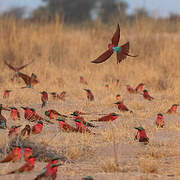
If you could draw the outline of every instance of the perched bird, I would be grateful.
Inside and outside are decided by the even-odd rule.
[[[118,23],[116,31],[113,36],[111,41],[113,42],[109,44],[108,45],[108,50],[107,50],[97,58],[94,60],[90,62],[95,63],[101,63],[107,60],[113,53],[115,51],[117,55],[117,64],[121,62],[123,60],[128,56],[132,57],[136,57],[138,56],[133,56],[128,54],[129,52],[129,42],[126,43],[121,46],[118,46],[119,41],[120,37],[120,28]]]
[[[179,104],[173,104],[170,109],[168,109],[167,113],[170,114],[175,114],[177,110],[177,106],[178,108]]]
[[[19,169],[12,171],[8,173],[7,174],[7,175],[10,174],[18,173],[29,172],[33,170],[35,165],[35,157],[37,156],[30,156],[24,165],[19,168]]]
[[[5,99],[9,98],[10,94],[11,91],[12,93],[12,90],[5,90],[4,92],[3,99]]]
[[[91,91],[90,89],[84,89],[87,93],[87,97],[89,101],[94,101],[94,96]]]
[[[24,160],[27,161],[28,161],[29,157],[33,155],[33,151],[31,147],[24,147]]]
[[[31,129],[30,125],[26,125],[24,129],[21,130],[21,136],[25,138],[29,137],[31,132]]]
[[[20,76],[18,76],[19,71],[23,69],[32,63],[34,61],[31,61],[31,62],[20,67],[14,67],[5,61],[4,62],[11,70],[15,71],[15,73],[12,78],[11,80],[13,81],[16,76],[16,78]]]
[[[37,76],[33,73],[32,72],[31,76],[29,76],[20,72],[18,72],[19,77],[21,77],[24,81],[26,85],[26,87],[21,87],[24,88],[31,88],[35,86],[33,85],[35,85],[40,82],[37,80]]]
[[[76,126],[77,132],[84,133],[91,133],[91,132],[84,124],[80,119],[74,119]]]
[[[37,124],[34,125],[31,130],[32,134],[37,134],[41,133],[41,132],[43,128],[43,123],[40,119],[37,123]]]
[[[135,92],[137,91],[130,86],[131,85],[126,85],[127,91],[131,94],[137,93]]]
[[[70,115],[73,115],[74,119],[79,119],[85,126],[90,127],[97,127],[93,125],[93,124],[86,121],[84,119],[81,115],[81,112],[77,111],[74,112]]]
[[[11,127],[9,130],[8,136],[17,136],[19,132],[19,127],[23,126],[21,125],[19,125],[17,126],[14,125],[12,126]]]
[[[97,121],[105,122],[109,121],[113,121],[117,119],[119,115],[115,113],[111,113],[98,119]]]
[[[85,176],[87,177],[84,177],[80,180],[94,180],[92,176]]]
[[[34,114],[35,116],[35,111],[32,111],[32,108],[26,107],[22,107],[20,108],[24,109],[24,118],[27,120],[31,121],[35,121],[33,118]]]
[[[80,83],[83,84],[88,85],[87,80],[86,82],[83,76],[80,76]]]
[[[12,120],[19,120],[20,118],[20,114],[16,107],[8,107],[12,110],[11,111],[10,115]]]
[[[149,143],[149,138],[147,136],[144,128],[140,126],[141,127],[135,127],[135,129],[139,130],[137,131],[137,135],[135,136],[135,140],[138,140],[140,142],[144,142],[145,144]]]
[[[150,101],[154,99],[154,98],[150,96],[147,90],[143,90],[143,95],[144,99],[146,99]]]
[[[42,174],[40,174],[33,180],[55,180],[57,176],[57,170],[58,166],[62,165],[60,164],[53,164],[49,165],[47,168],[47,166],[44,168],[43,169],[41,173]]]
[[[66,91],[62,91],[59,95],[57,93],[57,99],[64,101],[65,101],[66,93]]]
[[[65,123],[65,118],[61,117],[59,117],[55,120],[59,121],[59,126],[62,131],[67,132],[77,132],[76,128],[75,128],[67,123],[66,121]]]
[[[159,127],[163,128],[165,124],[164,122],[164,118],[162,114],[160,113],[158,113],[156,119],[156,123],[157,127]]]
[[[12,162],[15,162],[21,159],[22,155],[20,147],[14,147],[12,151],[2,160],[1,159],[0,163]]]
[[[46,111],[45,110],[45,115],[49,117],[51,119],[55,119],[59,116],[68,117],[65,115],[63,115],[57,112],[56,110],[51,109]]]
[[[43,91],[41,92],[42,96],[41,95],[42,107],[41,105],[42,109],[46,104],[48,100],[48,93],[45,91]]]
[[[120,101],[121,97],[121,95],[119,94],[116,95],[116,100],[119,101]]]
[[[113,104],[116,104],[119,110],[124,112],[125,111],[129,111],[129,110],[125,104],[124,105],[123,101],[119,101]],[[130,111],[131,114],[133,111]]]
[[[138,84],[138,85],[135,89],[135,90],[137,93],[141,93],[143,89],[144,85],[145,84],[142,83]]]
[[[6,129],[7,127],[6,123],[7,121],[5,117],[1,114],[2,112],[2,110],[10,111],[10,110],[3,107],[1,103],[0,105],[0,129]]]

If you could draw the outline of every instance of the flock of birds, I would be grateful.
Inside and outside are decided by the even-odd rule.
[[[65,132],[70,132],[83,133],[96,134],[89,128],[97,128],[92,122],[88,122],[84,119],[83,115],[89,115],[92,113],[83,112],[76,110],[72,114],[68,115],[61,114],[54,109],[50,109],[45,111],[45,115],[48,119],[42,117],[38,114],[34,108],[21,106],[24,111],[24,117],[27,121],[37,123],[31,127],[28,123],[25,127],[21,129],[21,125],[16,126],[14,125],[9,128],[8,137],[14,137],[18,136],[25,139],[32,135],[40,134],[42,131],[45,123],[54,124],[53,119],[57,120],[59,124],[60,129]],[[20,146],[16,146],[0,163],[15,162],[19,160],[24,156],[25,163],[23,166],[16,170],[6,173],[7,174],[19,173],[32,171],[35,165],[36,156],[31,147],[26,147],[22,150]],[[116,31],[112,38],[112,43],[108,45],[108,50],[106,51],[91,63],[101,63],[105,61],[116,51],[117,57],[117,63],[119,63],[123,60],[128,56],[133,57],[137,57],[135,56],[129,55],[129,42],[128,42],[121,46],[118,46],[119,41],[120,37],[120,28],[118,23]],[[33,73],[29,76],[20,72],[24,68],[33,62],[17,68],[12,66],[12,65],[5,61],[6,65],[15,72],[14,76],[12,78],[12,82],[16,78],[21,77],[24,81],[26,86],[21,88],[32,88],[39,82],[36,75]],[[49,161],[47,165],[42,171],[34,180],[45,179],[56,179],[58,166],[62,165],[62,163],[58,163],[58,158],[54,157]],[[2,111],[10,111],[10,116],[13,121],[20,119],[21,117],[19,110],[15,106],[4,107],[0,103],[0,129],[7,129],[7,122],[6,118],[2,115]],[[136,88],[133,88],[129,85],[127,85],[127,92],[131,94],[138,94],[142,95],[145,100],[152,101],[154,98],[149,95],[148,91],[144,88],[144,84],[140,83]],[[134,139],[144,143],[144,144],[148,144],[149,140],[145,130],[142,126],[134,128],[137,129],[137,133],[134,138]],[[115,98],[117,107],[121,112],[129,111],[130,113],[134,112],[128,108],[121,99],[121,95],[117,94]],[[113,112],[108,114],[104,115],[95,121],[102,122],[107,122],[116,120],[118,118],[119,114]],[[50,93],[54,100],[60,100],[65,101],[66,96],[66,92],[64,91],[59,94],[55,92]],[[157,127],[163,128],[165,124],[163,114],[158,113],[156,119],[156,123]],[[48,100],[48,94],[46,91],[42,91],[41,94],[42,108],[46,107]],[[94,101],[94,95],[90,89],[84,89],[86,92],[88,101]],[[172,114],[176,114],[178,104],[173,104],[167,112],[167,113]],[[2,98],[7,99],[10,97],[11,90],[5,90]],[[66,122],[66,118],[72,118],[76,126],[71,125]],[[85,81],[84,77],[80,76],[80,83],[87,85],[87,81]],[[92,176],[88,176],[83,178],[85,180],[93,180]],[[109,88],[109,85],[104,86]],[[120,82],[117,80],[117,84]]]

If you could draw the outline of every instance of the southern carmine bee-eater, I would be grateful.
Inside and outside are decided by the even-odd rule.
[[[126,111],[130,111],[131,114],[133,111],[129,110],[125,104],[124,105],[123,101],[119,101],[113,104],[116,104],[119,110],[125,112]]]
[[[135,94],[136,92],[137,91],[130,86],[131,85],[126,85],[127,91],[131,94]]]
[[[7,174],[7,175],[12,174],[18,173],[29,172],[33,170],[35,166],[35,160],[36,156],[30,156],[24,165],[19,168],[19,169],[12,171],[8,173]]]
[[[33,151],[31,147],[24,147],[24,160],[27,161],[28,161],[29,157],[33,155]]]
[[[9,137],[13,136],[17,136],[19,133],[19,127],[23,126],[22,125],[18,125],[18,126],[13,125],[12,127],[11,125],[11,129],[10,127],[8,135]]]
[[[67,132],[77,132],[76,128],[74,128],[74,127],[70,125],[66,122],[64,117],[59,117],[55,120],[59,121],[59,126],[62,131]]]
[[[119,94],[116,95],[116,100],[119,101],[121,100],[121,95]]]
[[[24,138],[28,138],[29,137],[31,132],[31,128],[30,125],[26,125],[21,131],[21,134],[20,135]]]
[[[87,99],[90,101],[94,101],[94,96],[91,91],[90,89],[84,89],[87,93]]]
[[[135,87],[135,91],[138,93],[141,93],[144,87],[144,83],[139,83],[141,84],[138,84],[136,88]]]
[[[15,76],[16,78],[19,77],[19,71],[23,69],[33,62],[32,60],[31,62],[20,67],[14,67],[5,61],[4,62],[11,70],[15,71],[15,73],[12,78],[11,80],[14,81]]]
[[[104,122],[113,121],[117,119],[119,115],[115,113],[111,113],[98,119],[97,121]]]
[[[0,129],[6,129],[7,127],[6,123],[7,121],[5,117],[1,114],[2,112],[2,110],[11,111],[8,109],[3,107],[1,103],[0,105]]]
[[[159,127],[163,128],[165,124],[163,114],[159,113],[158,112],[156,119],[156,123],[157,127]]]
[[[123,60],[128,56],[133,57],[138,57],[136,56],[129,55],[129,42],[126,43],[121,46],[118,46],[119,41],[120,37],[120,28],[118,23],[116,31],[113,36],[111,41],[113,41],[109,44],[108,45],[108,50],[107,50],[97,58],[94,60],[90,62],[95,63],[101,63],[105,61],[109,58],[110,58],[114,51],[115,53],[116,51],[117,59],[117,64],[121,62]]]
[[[84,119],[81,115],[83,114],[83,113],[79,111],[76,111],[71,114],[72,115],[74,119],[78,119],[81,120],[82,123],[87,127],[97,127],[93,125],[93,124],[86,121]]]
[[[141,127],[136,127],[134,128],[138,130],[136,135],[134,139],[139,141],[140,142],[144,142],[144,144],[148,144],[149,142],[149,138],[147,136],[144,128],[140,126]]]
[[[37,123],[37,124],[34,125],[31,130],[32,134],[37,134],[41,133],[41,132],[43,128],[43,123],[40,119]]]
[[[22,155],[21,148],[17,146],[18,147],[14,147],[12,151],[2,160],[1,159],[0,163],[12,162],[15,162],[21,159]]]
[[[12,90],[5,90],[3,95],[3,99],[5,99],[9,98],[10,94],[11,91],[12,93]]]
[[[22,107],[20,108],[24,109],[24,118],[27,120],[31,121],[35,121],[35,119],[33,118],[35,115],[35,111],[32,110],[32,108],[26,107]]]
[[[146,99],[150,101],[154,99],[154,98],[150,96],[147,90],[143,90],[143,94],[142,94],[145,100]]]
[[[177,106],[178,108],[179,104],[173,104],[170,109],[168,109],[167,113],[170,114],[175,114],[177,111]]]
[[[51,119],[55,119],[59,116],[68,117],[65,115],[63,115],[57,112],[56,110],[51,109],[46,111],[45,110],[45,115],[49,117]]]
[[[40,92],[41,94],[41,98],[42,104],[41,108],[45,107],[46,104],[48,100],[48,93],[45,91]]]
[[[20,120],[20,114],[17,108],[15,107],[9,107],[11,110],[10,115],[12,120]]]
[[[57,170],[58,166],[63,165],[61,164],[51,164],[51,165],[43,169],[40,175],[39,175],[33,180],[55,180],[57,176]]]
[[[84,133],[91,133],[91,132],[84,124],[80,119],[74,119],[76,126],[77,132]]]

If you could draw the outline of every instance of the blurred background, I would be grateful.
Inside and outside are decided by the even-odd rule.
[[[114,19],[118,17],[122,22],[127,21],[133,22],[137,18],[143,18],[168,19],[174,21],[180,18],[180,0],[145,0],[83,0],[0,0],[0,9],[1,17],[13,16],[19,19],[38,20],[44,20],[48,21],[54,19],[58,15],[65,23],[69,23],[78,24],[78,23],[94,21],[98,19],[101,19],[103,23],[108,23]]]

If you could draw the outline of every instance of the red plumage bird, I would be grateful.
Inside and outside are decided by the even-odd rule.
[[[114,51],[116,52],[117,56],[117,64],[121,62],[123,60],[128,56],[133,57],[138,57],[136,56],[129,55],[129,42],[126,43],[119,47],[118,45],[120,37],[120,28],[118,23],[116,31],[113,36],[111,41],[113,42],[109,44],[108,45],[108,50],[107,50],[97,58],[94,60],[90,62],[95,63],[101,63],[105,61],[109,58],[110,58]]]
[[[57,112],[56,110],[51,109],[47,111],[45,111],[45,115],[47,116],[51,119],[55,119],[59,116],[68,117],[65,115],[63,115]]]
[[[59,117],[55,120],[59,121],[59,126],[62,131],[67,132],[77,132],[76,128],[75,128],[67,123],[66,121],[65,123],[65,118],[61,117]]]
[[[43,123],[40,119],[37,124],[35,124],[32,128],[32,134],[37,134],[41,133],[41,132],[43,128]]]
[[[115,113],[111,113],[98,119],[98,121],[105,122],[109,121],[113,121],[117,119],[119,115]]]
[[[3,99],[5,99],[9,98],[10,94],[11,91],[12,93],[12,90],[5,90],[3,95]]]
[[[84,89],[87,93],[87,99],[90,101],[94,101],[94,96],[91,91],[90,89]]]
[[[144,85],[144,83],[142,83],[138,84],[138,85],[135,89],[135,90],[137,93],[141,93],[143,89]]]
[[[158,113],[156,119],[156,123],[157,127],[159,127],[163,128],[165,124],[163,115],[160,113]]]
[[[18,173],[29,172],[33,170],[35,166],[35,156],[30,156],[25,164],[18,169],[10,172],[8,173],[7,174],[7,175],[10,174]]]
[[[135,94],[136,92],[137,91],[130,86],[131,85],[126,85],[127,91],[131,94]]]
[[[146,99],[150,101],[154,99],[154,98],[150,96],[147,90],[143,90],[143,95],[144,99]]]
[[[177,106],[178,108],[179,104],[173,104],[170,109],[168,109],[167,113],[170,114],[175,114],[177,111]]]
[[[24,147],[24,160],[27,161],[28,161],[29,157],[33,155],[33,151],[31,147]]]
[[[11,153],[7,155],[4,159],[0,161],[0,163],[13,162],[15,162],[21,159],[22,155],[20,147],[14,147],[14,148],[11,152]]]
[[[35,116],[35,111],[32,111],[32,109],[28,107],[22,107],[20,108],[24,109],[24,118],[27,120],[31,121],[35,121],[33,118],[34,114]]]
[[[134,128],[138,130],[136,136],[135,135],[135,140],[138,140],[140,142],[144,142],[145,144],[149,143],[149,138],[147,136],[144,128],[140,126],[141,127],[136,127]]]
[[[11,126],[11,129],[10,127],[8,135],[9,137],[12,136],[17,136],[19,133],[19,129],[17,128],[21,127],[21,125],[17,126],[13,126],[15,125]]]
[[[20,118],[20,114],[16,107],[9,107],[11,110],[10,115],[12,120],[19,120]]]
[[[119,101],[113,104],[116,104],[119,110],[124,112],[125,111],[129,111],[129,110],[125,104],[124,105],[123,101]],[[131,114],[133,111],[130,111]]]
[[[42,107],[41,105],[42,108],[45,107],[46,104],[48,100],[48,93],[46,91],[42,91],[41,94]]]

